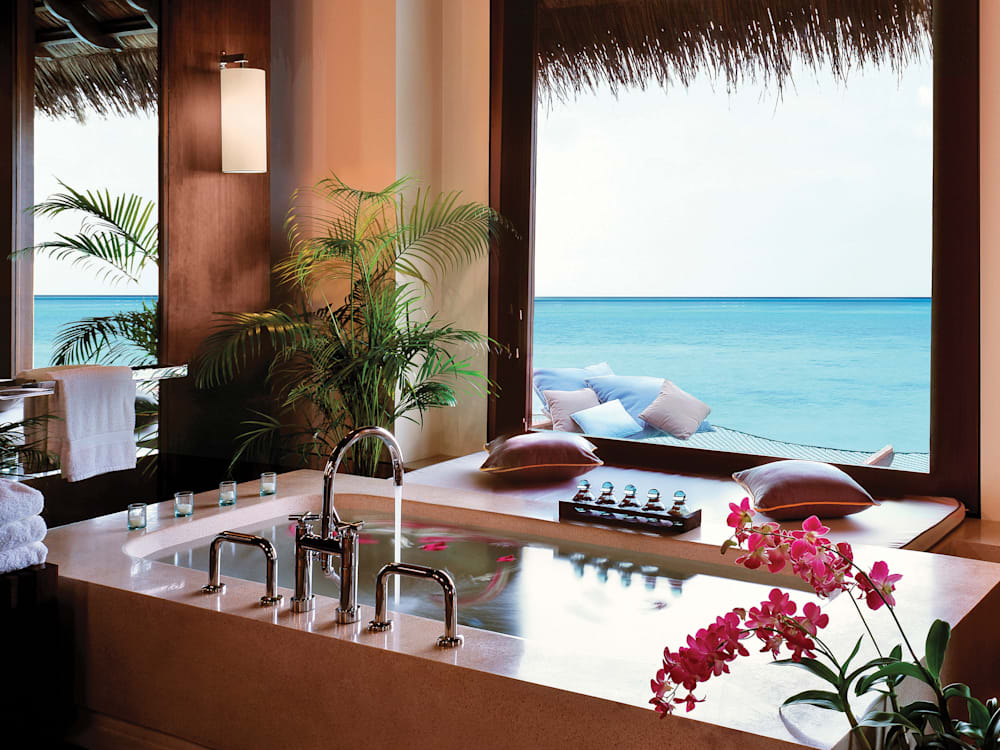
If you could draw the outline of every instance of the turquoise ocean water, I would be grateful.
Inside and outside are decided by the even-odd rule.
[[[897,450],[927,452],[929,443],[930,299],[694,299],[539,298],[535,300],[534,366],[581,366],[607,360],[617,374],[665,376],[712,407],[709,422],[771,438],[811,445],[873,451],[891,442]],[[137,308],[156,297],[126,296],[36,296],[35,301],[35,366],[48,364],[59,326],[81,318]]]
[[[33,357],[34,367],[50,364],[55,339],[58,331],[63,325],[88,317],[106,316],[118,312],[138,310],[142,308],[142,303],[155,301],[156,296],[56,296],[36,295],[34,299],[34,348]]]
[[[619,375],[647,375],[668,378],[712,407],[709,422],[761,436],[809,445],[874,451],[891,442],[897,451],[929,451],[930,299],[695,299],[539,298],[535,300],[533,356],[534,367],[580,367],[606,360]]]

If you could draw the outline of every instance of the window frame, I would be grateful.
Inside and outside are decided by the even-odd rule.
[[[879,496],[938,495],[959,498],[973,515],[978,515],[980,495],[979,78],[979,0],[954,3],[937,0],[933,8],[933,189],[930,426],[930,470],[927,474],[866,466],[840,465],[843,470]],[[537,105],[536,50],[538,0],[491,0],[490,204],[510,221],[518,234],[508,236],[490,252],[489,336],[497,343],[489,358],[489,377],[495,385],[488,405],[488,437],[530,430],[534,270],[534,206]],[[781,458],[659,445],[587,436],[609,464],[665,471],[722,476]]]

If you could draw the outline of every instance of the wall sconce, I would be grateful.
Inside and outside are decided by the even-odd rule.
[[[247,60],[244,54],[227,54],[223,51],[220,56],[222,173],[265,173],[267,169],[267,133],[266,82],[264,70],[245,67]]]

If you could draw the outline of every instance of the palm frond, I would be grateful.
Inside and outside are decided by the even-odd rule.
[[[266,341],[284,357],[293,356],[295,352],[307,346],[313,337],[313,327],[308,317],[296,312],[290,307],[248,313],[219,313],[220,321],[201,346],[196,363],[196,386],[201,387],[214,387],[232,380],[240,369],[253,357],[260,355]]]
[[[79,265],[96,268],[106,279],[116,282],[127,281],[136,282],[146,266],[158,264],[158,229],[154,220],[156,208],[155,202],[134,194],[113,195],[108,191],[78,191],[59,181],[65,192],[54,195],[28,209],[35,215],[51,217],[73,212],[82,214],[80,231],[74,234],[56,234],[57,238],[23,250],[44,254],[61,260],[68,259]]]
[[[87,363],[100,364],[125,363],[134,366],[154,364],[157,358],[159,337],[158,302],[150,306],[144,303],[142,310],[121,312],[108,316],[88,317],[65,325],[58,331],[51,363],[56,366]]]

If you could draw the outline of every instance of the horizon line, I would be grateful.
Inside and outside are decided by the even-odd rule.
[[[609,296],[587,295],[574,296],[562,295],[540,295],[533,298],[537,300],[619,300],[626,301],[649,300],[933,300],[932,296]]]

